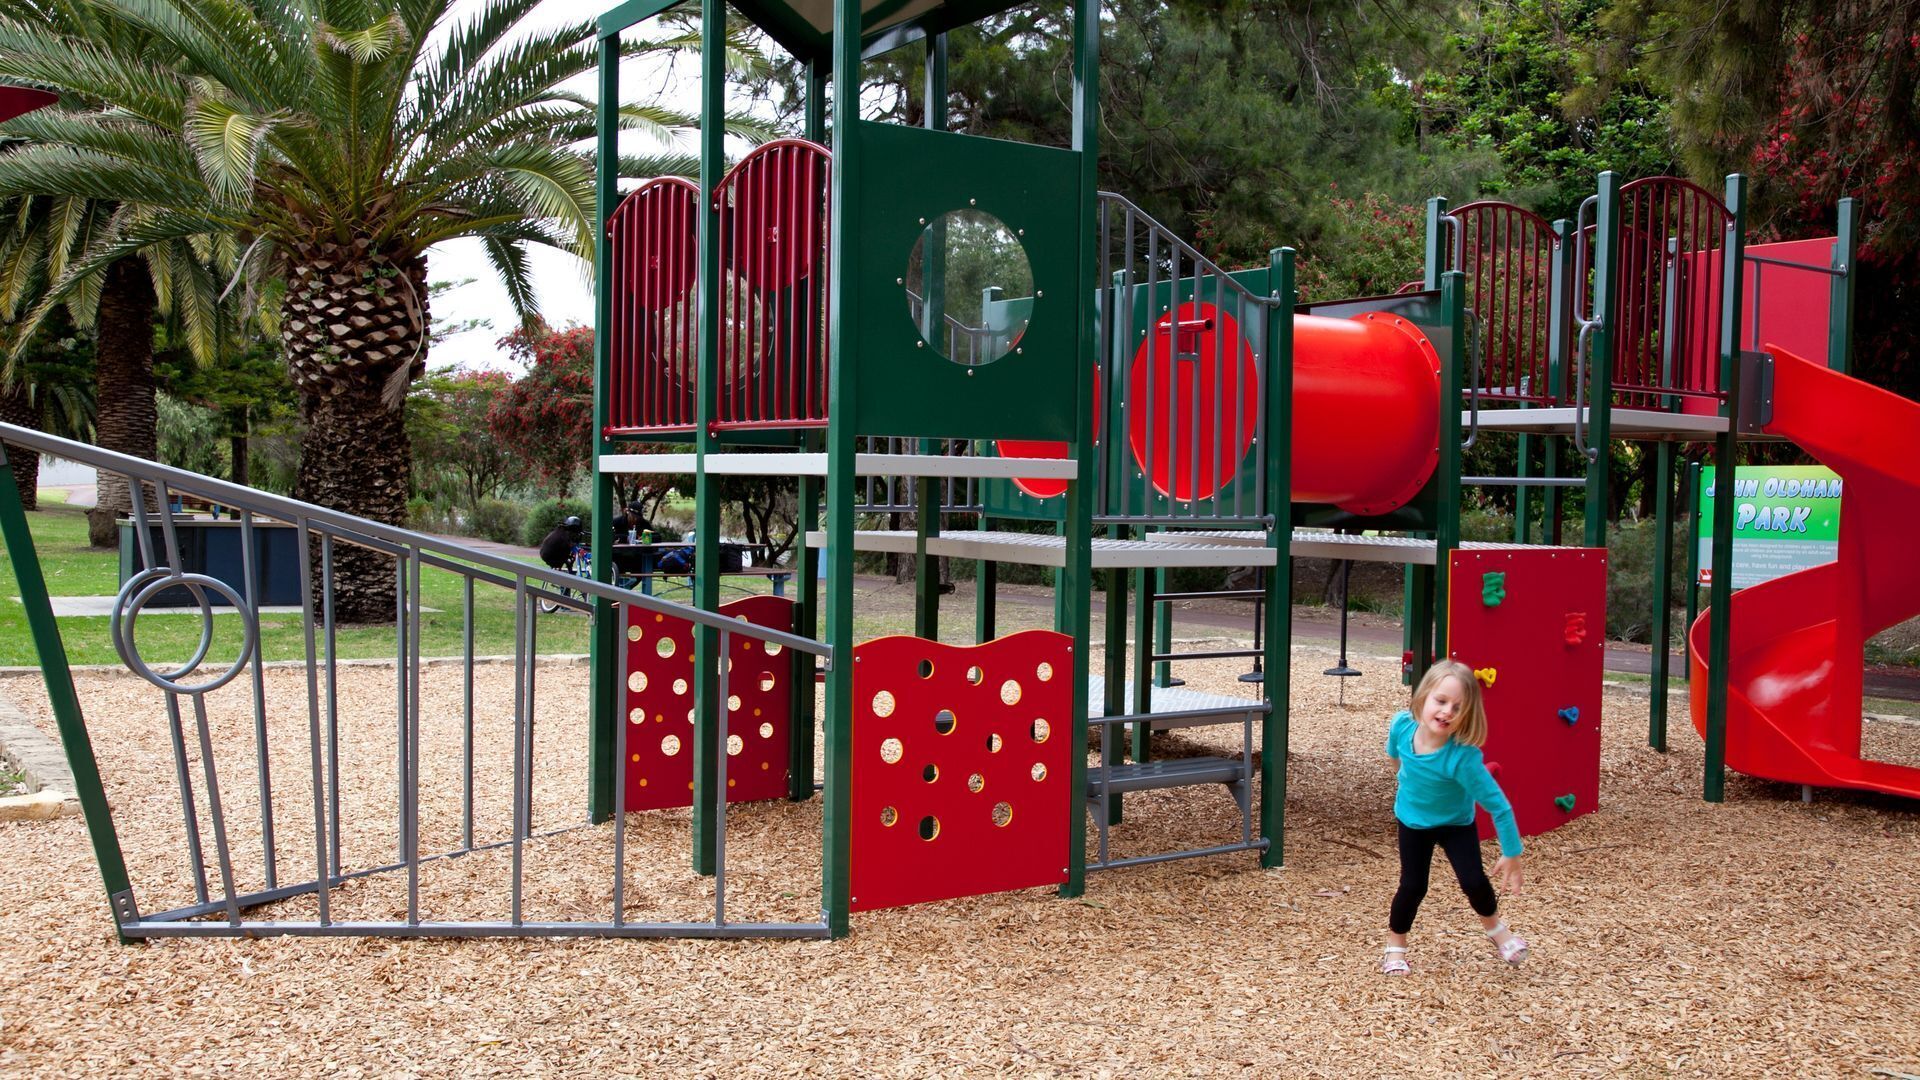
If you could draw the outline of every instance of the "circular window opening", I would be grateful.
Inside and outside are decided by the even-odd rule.
[[[1031,265],[1019,235],[998,218],[977,209],[954,210],[928,223],[909,254],[903,285],[910,317],[927,347],[955,363],[970,367],[991,363],[1017,350],[1028,325],[1035,298]]]

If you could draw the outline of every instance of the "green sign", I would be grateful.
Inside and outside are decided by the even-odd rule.
[[[1821,466],[1743,466],[1736,469],[1732,587],[1743,588],[1836,559],[1842,480],[1831,470]],[[1716,469],[1703,467],[1699,513],[1699,585],[1712,583],[1711,552]]]

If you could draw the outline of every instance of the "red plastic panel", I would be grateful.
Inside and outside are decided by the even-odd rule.
[[[1065,441],[1044,440],[1000,439],[996,441],[995,447],[999,455],[1013,457],[1062,459],[1067,456],[1069,445]],[[1065,494],[1069,482],[1059,479],[1043,479],[1017,478],[1012,481],[1018,489],[1033,497],[1048,498]],[[1102,397],[1102,374],[1097,366],[1093,369],[1092,386],[1093,416],[1093,439],[1097,445],[1103,426],[1104,403]]]
[[[633,811],[691,806],[693,769],[693,624],[686,619],[634,609],[628,619],[626,808]],[[730,644],[727,778],[729,802],[777,799],[787,796],[793,656],[781,647],[733,635]],[[792,599],[753,595],[722,606],[720,613],[760,626],[791,632],[795,621]]]
[[[1129,374],[1128,436],[1133,454],[1159,493],[1185,502],[1206,499],[1231,482],[1254,439],[1258,427],[1259,371],[1251,349],[1233,316],[1208,303],[1190,301],[1161,316],[1137,350]]]
[[[1605,549],[1541,548],[1452,552],[1449,586],[1449,655],[1481,673],[1489,726],[1484,756],[1513,807],[1522,835],[1538,835],[1597,808],[1599,790],[1600,735],[1607,562]],[[1494,834],[1484,811],[1478,815],[1483,839]],[[1571,812],[1554,802],[1572,794]],[[1504,574],[1490,590],[1486,574]],[[1562,710],[1578,710],[1571,723]]]
[[[829,150],[807,140],[783,139],[764,144],[743,158],[717,186],[713,197],[719,216],[719,243],[726,277],[721,286],[720,388],[715,427],[751,428],[820,426],[826,422],[826,339],[824,312],[828,232]]]
[[[625,198],[609,219],[607,227],[613,250],[612,274],[613,308],[610,331],[612,360],[608,390],[608,433],[689,429],[695,423],[693,389],[697,334],[696,301],[693,292],[697,266],[698,188],[677,176],[651,180]]]
[[[1743,307],[1738,339],[1742,349],[1759,350],[1771,345],[1819,363],[1829,362],[1832,276],[1823,272],[1831,268],[1836,240],[1833,236],[1750,246],[1745,249]],[[1774,263],[1755,262],[1756,257],[1779,261]],[[1781,266],[1778,262],[1792,262],[1797,266]]]
[[[1069,814],[1070,756],[1073,742],[1071,637],[1052,631],[1028,630],[973,647],[952,646],[904,635],[860,643],[854,650],[851,909],[864,910],[1063,883],[1067,873]]]

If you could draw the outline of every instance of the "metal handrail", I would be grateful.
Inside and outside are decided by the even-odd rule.
[[[611,817],[611,917],[538,921],[525,918],[526,845],[555,831],[536,827],[535,728],[541,598],[603,617],[605,609],[561,590],[609,601],[622,624],[630,612],[650,611],[716,630],[720,655],[733,658],[737,639],[832,659],[832,649],[816,641],[414,532],[19,427],[0,424],[0,464],[7,444],[57,455],[127,478],[138,553],[145,567],[123,584],[112,613],[111,641],[126,666],[164,693],[163,726],[170,748],[193,901],[158,912],[141,912],[78,708],[61,711],[72,690],[54,631],[43,585],[24,571],[22,585],[67,750],[119,933],[126,940],[175,936],[397,936],[824,937],[831,933],[824,912],[819,922],[734,922],[728,920],[726,852],[728,754],[716,760],[717,782],[703,800],[714,829],[710,922],[630,922],[625,911],[629,723],[624,715],[612,725],[611,753],[588,737],[588,761],[615,766],[609,807],[589,798],[586,825]],[[336,549],[341,543],[375,552],[382,579],[392,581],[395,692],[391,715],[394,797],[376,816],[398,851],[366,870],[348,864],[345,821],[371,807],[357,789],[351,806],[343,801],[343,718],[365,732],[367,716],[343,716],[336,635]],[[252,542],[257,521],[279,521],[295,530],[305,677],[305,717],[269,723],[260,644],[261,584]],[[424,708],[422,568],[451,571],[464,591],[462,704],[450,717]],[[451,918],[422,903],[421,868],[441,859],[489,850],[510,852],[504,918]],[[170,503],[185,492],[232,507],[242,530],[241,584],[181,570],[184,545]],[[512,591],[512,708],[487,708],[475,699],[475,582]],[[160,671],[139,656],[133,626],[147,602],[168,589],[183,589],[202,612],[201,640],[187,663]],[[492,844],[476,836],[476,723],[510,721],[512,742],[496,737],[490,745],[512,754],[510,803],[499,819],[508,838]],[[458,737],[459,831],[446,819],[429,832],[446,837],[447,851],[423,853],[422,782],[425,744]],[[333,893],[348,881],[390,872],[403,877],[406,914],[384,919],[339,918]],[[253,739],[215,740],[207,698],[245,673],[251,673]],[[232,666],[190,684],[213,639],[213,595],[241,617],[242,642]],[[302,825],[311,814],[311,876],[291,881],[275,836],[275,811],[285,805]],[[238,810],[221,787],[222,757],[247,755],[258,786],[258,836],[248,836],[253,805]],[[293,736],[294,788],[276,801],[270,735],[275,728]],[[298,896],[313,898],[316,917],[292,920],[254,917],[250,909]],[[729,664],[718,665],[717,740],[729,745]],[[628,691],[630,651],[623,640],[610,658],[614,685]],[[5,523],[13,540],[24,525],[10,500]],[[367,831],[353,829],[356,862]],[[31,566],[31,538],[16,566]]]
[[[1585,424],[1583,419],[1586,407],[1585,401],[1587,356],[1591,349],[1591,339],[1598,326],[1597,322],[1582,322],[1576,336],[1575,353],[1575,397],[1573,409],[1573,436],[1576,449],[1589,461],[1597,460],[1599,455],[1597,449],[1590,447],[1585,440]]]
[[[748,628],[737,620],[558,570],[467,547],[440,538],[97,447],[0,422],[0,440],[128,477],[166,484],[168,488],[211,498],[219,503],[290,524],[305,522],[327,526],[349,543],[396,555],[396,548],[412,548],[488,568],[550,587],[555,593],[567,589],[648,611],[683,618],[702,626],[731,631],[831,659],[831,647],[814,639],[765,627]],[[556,594],[556,603],[567,599]]]
[[[1470,365],[1469,388],[1468,433],[1460,448],[1463,452],[1471,449],[1477,443],[1478,419],[1480,408],[1481,363],[1484,338],[1480,331],[1480,319],[1470,308],[1467,312],[1468,352]]]
[[[1588,238],[1586,221],[1589,208],[1593,208],[1597,226],[1598,194],[1585,197],[1577,210],[1574,224],[1575,244],[1575,270],[1591,272],[1594,268],[1589,265],[1591,242]],[[1576,284],[1573,294],[1575,320],[1583,323],[1594,322],[1594,291],[1600,286],[1596,278],[1593,289],[1589,289],[1584,279]],[[1586,303],[1586,315],[1580,315],[1581,300],[1584,293]]]
[[[1282,304],[1278,297],[1257,295],[1232,278],[1230,272],[1220,267],[1155,219],[1147,212],[1120,194],[1102,190],[1098,195],[1098,202],[1115,205],[1145,222],[1169,248],[1169,253],[1185,257],[1195,263],[1194,276],[1210,273],[1224,280],[1247,302],[1266,308],[1278,308]]]

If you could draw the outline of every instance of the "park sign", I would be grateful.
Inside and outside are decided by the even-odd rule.
[[[1842,481],[1833,471],[1821,466],[1740,466],[1735,473],[1732,587],[1741,589],[1836,559]],[[1714,498],[1716,494],[1715,467],[1702,468],[1698,534],[1698,585],[1710,585],[1712,578],[1711,560]]]

